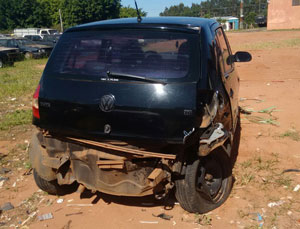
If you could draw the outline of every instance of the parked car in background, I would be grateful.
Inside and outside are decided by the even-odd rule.
[[[97,191],[120,196],[140,196],[153,195],[159,199],[166,197],[171,189],[175,188],[176,197],[182,207],[189,212],[205,213],[218,207],[225,202],[230,193],[233,183],[231,159],[236,155],[235,146],[239,139],[239,77],[234,63],[251,61],[251,55],[246,52],[232,53],[223,28],[216,20],[187,17],[159,17],[139,19],[134,18],[110,20],[91,23],[70,28],[62,35],[47,64],[33,97],[33,124],[37,126],[29,148],[29,155],[36,184],[43,190],[51,194],[61,194],[67,186],[78,183],[93,191]]]
[[[46,35],[42,37],[41,37],[38,35],[26,35],[23,37],[33,41],[34,42],[38,44],[48,45],[49,46],[54,47],[56,44],[60,36],[61,35]]]
[[[52,35],[59,34],[59,32],[58,31],[54,29],[42,28],[25,28],[23,29],[14,29],[14,35],[18,37],[24,37],[26,35],[38,35],[42,37],[45,35]]]
[[[6,37],[4,38],[0,38],[0,46],[3,46],[13,48],[17,48],[21,51],[20,52],[24,54],[26,59],[33,58],[41,58],[49,56],[53,48],[54,47],[39,44],[35,43],[32,41],[28,39],[24,38],[16,38]]]
[[[0,46],[0,68],[3,68],[5,66],[12,66],[16,60],[17,61],[20,57],[20,54],[18,48],[9,48]]]
[[[255,19],[255,23],[260,27],[266,27],[267,25],[267,17],[265,16],[259,15],[261,16],[256,16]]]

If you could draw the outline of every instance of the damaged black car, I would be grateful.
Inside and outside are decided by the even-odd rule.
[[[153,195],[159,199],[166,197],[174,188],[176,197],[182,207],[189,212],[205,213],[219,207],[229,196],[233,184],[231,158],[239,122],[238,92],[239,88],[239,79],[234,63],[250,61],[252,56],[246,52],[239,52],[232,54],[228,41],[221,25],[216,20],[197,18],[173,17],[159,17],[138,19],[134,18],[110,20],[85,24],[68,29],[61,37],[51,55],[33,97],[33,123],[37,128],[30,145],[29,153],[36,183],[41,189],[51,194],[63,193],[69,186],[77,184],[94,192],[98,191],[119,196],[140,196]]]

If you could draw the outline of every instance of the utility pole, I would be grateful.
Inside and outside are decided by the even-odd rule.
[[[259,0],[259,15],[261,15],[261,0]]]
[[[243,12],[243,8],[244,0],[241,0],[240,5],[240,29],[243,29],[243,19],[244,17]]]
[[[61,28],[61,32],[63,32],[63,24],[61,12],[61,9],[59,9],[60,22]]]

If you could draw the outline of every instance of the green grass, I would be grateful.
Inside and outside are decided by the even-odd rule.
[[[17,110],[11,113],[8,113],[2,117],[0,119],[0,130],[8,130],[15,126],[27,124],[30,124],[32,119],[32,111],[30,110]]]
[[[286,138],[287,137],[295,141],[300,141],[300,136],[299,131],[296,131],[295,129],[292,129],[288,130],[279,136],[282,138]]]
[[[273,42],[274,41],[266,42],[260,42],[248,44],[244,44],[238,47],[236,47],[236,49],[251,50],[256,50],[269,49],[288,48],[300,48],[300,38],[293,38],[295,39],[291,39],[279,41]]]
[[[27,60],[19,62],[15,62],[15,66],[0,69],[0,101],[4,101],[6,99],[10,97],[14,97],[16,98],[30,94],[33,94],[35,89],[36,88],[43,71],[43,67],[41,67],[47,63],[47,59],[41,59],[37,60],[33,59],[31,60]]]

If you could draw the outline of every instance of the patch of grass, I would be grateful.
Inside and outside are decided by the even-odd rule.
[[[39,59],[37,60],[33,59],[31,60],[27,60],[19,62],[15,62],[15,66],[13,67],[4,68],[0,69],[0,102],[10,97],[18,97],[23,96],[30,93],[33,94],[35,89],[36,88],[43,71],[43,69],[41,66],[45,65],[48,59]]]
[[[258,157],[254,157],[256,158],[254,159],[256,163],[255,164],[255,168],[257,171],[266,170],[264,171],[269,171],[273,170],[275,165],[279,162],[277,158],[268,160],[262,160],[262,159],[259,155]]]
[[[242,185],[248,185],[253,179],[254,181],[255,176],[250,172],[245,172],[247,173],[242,174],[240,178],[240,182],[238,182]]]
[[[284,175],[281,175],[274,180],[277,185],[281,186],[285,186],[290,187],[291,185],[292,179],[291,179],[288,177]]]
[[[25,169],[31,169],[32,167],[32,165],[30,161],[26,161],[24,164]]]
[[[15,126],[27,124],[30,124],[32,119],[32,111],[30,110],[17,110],[11,113],[7,113],[4,117],[0,119],[0,130],[8,130]]]
[[[291,48],[300,47],[300,38],[293,38],[295,39],[291,39],[279,41],[273,42],[274,41],[266,42],[260,42],[248,44],[244,44],[238,47],[237,49],[250,50],[255,50],[270,49],[287,48]]]
[[[199,224],[203,226],[207,226],[212,224],[212,219],[210,215],[204,215],[206,214],[201,215],[199,214],[195,214],[195,223],[198,224]]]
[[[248,160],[246,161],[245,161],[241,163],[241,167],[245,169],[246,168],[248,168],[252,166],[252,160]]]
[[[291,129],[284,132],[284,133],[280,135],[281,138],[285,138],[287,137],[295,141],[300,141],[300,136],[299,131],[298,131],[294,129]]]

